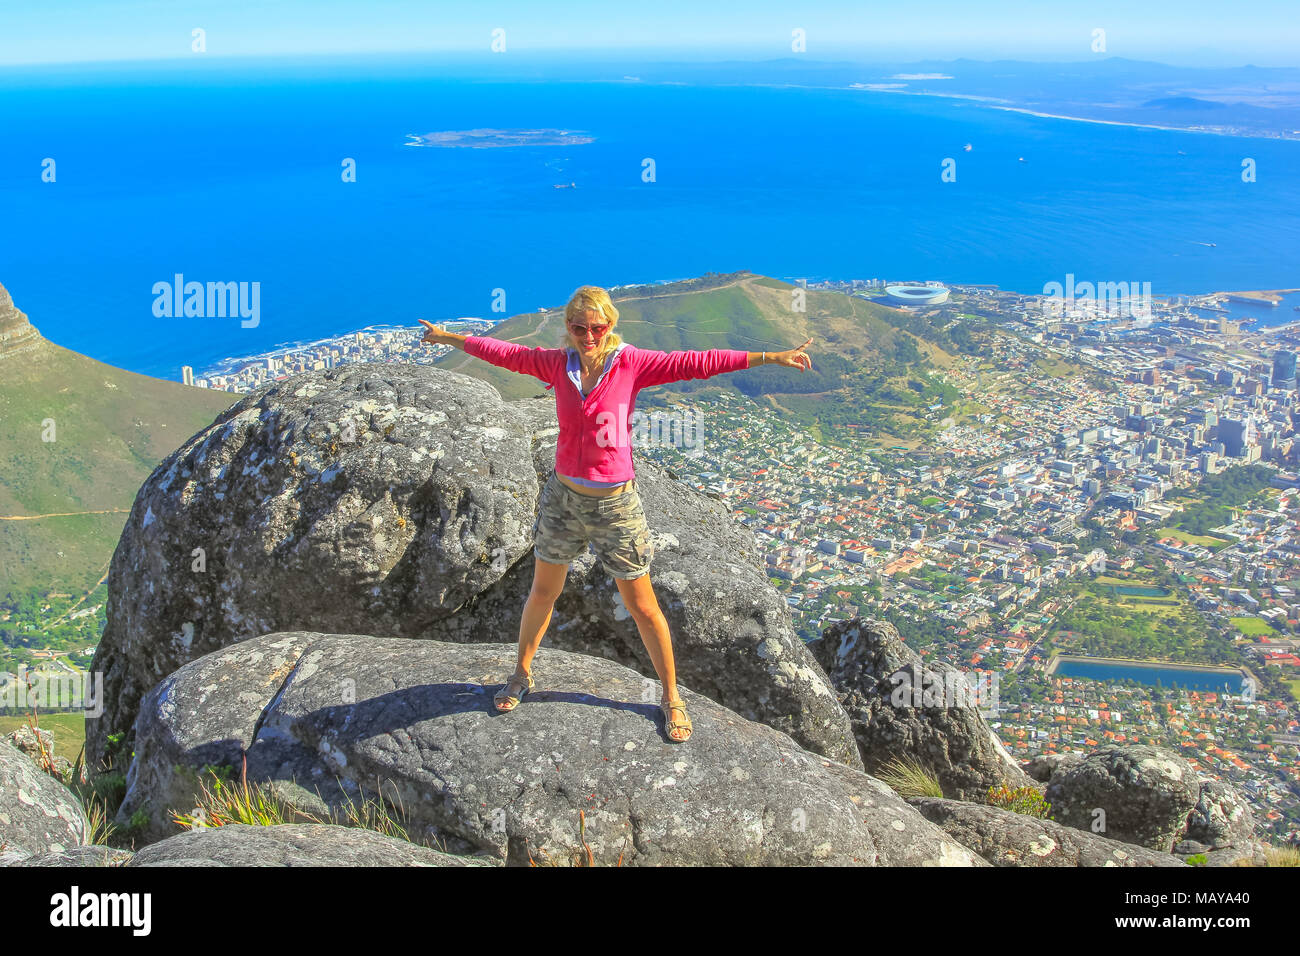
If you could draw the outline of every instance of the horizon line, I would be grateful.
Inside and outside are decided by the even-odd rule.
[[[825,66],[842,65],[904,65],[916,63],[1011,63],[1071,65],[1115,61],[1201,71],[1251,69],[1300,70],[1300,61],[1294,64],[1247,62],[1214,66],[1182,65],[1163,60],[1121,55],[1085,56],[1072,59],[1054,58],[1050,54],[1040,59],[1025,59],[1025,53],[983,59],[966,55],[936,54],[897,59],[884,59],[865,53],[857,57],[831,51],[824,55],[787,53],[762,56],[763,51],[747,46],[725,47],[703,45],[668,48],[654,46],[613,48],[563,47],[553,46],[511,51],[508,57],[521,60],[554,58],[577,52],[584,53],[585,63],[596,64],[668,64],[684,62],[694,65],[718,65],[735,62],[757,64],[795,61]],[[504,56],[486,49],[461,47],[390,50],[343,51],[339,50],[241,53],[185,53],[164,56],[53,60],[9,61],[0,63],[0,72],[12,72],[30,68],[115,66],[143,65],[158,66],[198,60],[214,60],[223,63],[258,60],[332,60],[388,57],[417,58],[431,55],[460,57],[466,60]],[[690,58],[690,54],[706,49],[717,50],[718,56],[710,59]],[[749,53],[754,55],[739,60],[729,54]]]

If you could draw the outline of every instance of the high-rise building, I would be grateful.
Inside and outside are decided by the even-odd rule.
[[[1279,350],[1274,355],[1273,359],[1272,382],[1275,388],[1281,382],[1292,382],[1296,379],[1297,361],[1297,353],[1289,350]]]
[[[193,385],[193,370],[191,366],[186,365],[182,367],[182,380],[185,385]]]
[[[1248,417],[1240,420],[1225,418],[1221,419],[1218,425],[1217,437],[1223,444],[1227,454],[1234,457],[1240,457],[1246,447],[1255,444],[1256,435],[1254,419]]]

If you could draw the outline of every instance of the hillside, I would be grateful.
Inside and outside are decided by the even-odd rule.
[[[156,465],[191,435],[205,426],[241,396],[187,386],[125,371],[64,348],[43,338],[0,285],[0,595],[37,586],[77,594],[93,587],[106,571],[135,494]]]
[[[842,292],[806,291],[806,312],[791,311],[793,284],[747,272],[718,277],[714,288],[699,289],[702,280],[616,291],[612,297],[619,312],[618,334],[626,341],[641,347],[663,350],[725,348],[752,350],[792,349],[811,337],[812,371],[801,373],[782,367],[757,368],[742,375],[677,383],[646,393],[639,406],[706,389],[733,389],[829,434],[846,425],[866,425],[892,436],[906,431],[910,411],[932,400],[919,376],[926,368],[950,365],[953,355],[923,335],[928,331],[910,315]],[[456,352],[440,357],[435,366],[489,381],[507,400],[549,394],[539,382]],[[530,346],[560,347],[564,340],[562,308],[515,316],[497,326],[492,336]],[[910,325],[922,330],[920,336],[904,328]]]

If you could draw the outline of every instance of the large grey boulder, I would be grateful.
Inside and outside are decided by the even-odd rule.
[[[1207,866],[1228,866],[1244,860],[1254,865],[1266,865],[1265,843],[1258,838],[1255,817],[1249,805],[1238,790],[1226,782],[1210,779],[1201,779],[1198,801],[1188,817],[1186,830],[1173,852],[1184,858],[1195,855],[1205,855]]]
[[[858,770],[810,753],[781,732],[744,718],[681,686],[695,732],[683,745],[667,741],[655,695],[644,696],[644,678],[615,662],[543,646],[533,666],[540,685],[512,713],[496,713],[491,698],[513,666],[514,644],[461,644],[355,635],[279,633],[240,643],[245,661],[260,653],[257,667],[240,665],[233,647],[187,665],[168,678],[165,690],[150,696],[137,724],[137,765],[132,772],[134,804],[159,820],[178,793],[166,783],[170,768],[188,758],[191,768],[238,747],[247,751],[249,783],[298,777],[283,793],[290,798],[328,780],[313,798],[333,808],[356,787],[368,787],[405,811],[411,837],[459,845],[513,865],[569,861],[587,845],[596,865],[789,864],[860,865],[987,865],[924,819],[884,785]],[[237,698],[222,687],[221,671],[230,667],[229,686],[256,687],[266,703],[251,725],[252,697]],[[281,661],[298,654],[287,670]]]
[[[124,865],[128,867],[191,866],[237,867],[250,866],[360,867],[373,866],[410,866],[433,867],[492,866],[492,860],[450,855],[368,829],[309,823],[273,825],[226,824],[219,827],[197,828],[142,848]]]
[[[243,760],[267,702],[278,692],[304,649],[319,637],[314,632],[288,632],[253,641],[245,640],[190,661],[158,683],[144,698],[135,726],[136,753],[127,770],[125,795],[113,822],[125,828],[136,813],[150,804],[153,810],[138,838],[150,844],[184,832],[167,811],[195,813],[202,783],[212,788],[212,779],[201,772],[205,767],[225,768],[236,783],[244,769]],[[335,778],[325,774],[313,759],[300,769],[285,764],[302,753],[295,744],[282,754],[271,740],[253,754],[248,778],[276,780],[275,792],[304,811],[324,820],[329,807],[314,795],[317,789],[333,787]],[[295,768],[304,776],[311,787],[303,791],[292,784]],[[346,795],[340,791],[335,802],[343,803]]]
[[[0,741],[0,863],[12,863],[24,858],[48,852],[57,852],[87,843],[89,828],[81,802],[69,788],[34,763],[31,758],[6,741]]]
[[[919,654],[904,644],[895,627],[887,621],[856,619],[831,624],[809,647],[829,676],[849,717],[867,772],[878,773],[896,757],[916,760],[936,775],[946,798],[983,802],[990,787],[1006,786],[1013,789],[1034,783],[1009,754],[980,713],[982,702],[977,694],[961,692],[966,677],[956,667],[940,662],[924,662]]]
[[[1236,788],[1224,782],[1211,779],[1202,779],[1196,804],[1187,820],[1186,838],[1204,844],[1213,849],[1249,844],[1256,839],[1256,820],[1248,803]]]
[[[1044,791],[1055,819],[1063,824],[1168,853],[1187,831],[1189,815],[1200,797],[1200,783],[1192,766],[1174,752],[1147,745],[1112,745],[1090,752],[1080,761],[1063,765],[1053,774]]]
[[[1018,813],[998,807],[942,799],[917,797],[907,799],[909,803],[954,839],[996,866],[1019,867],[1163,867],[1184,865],[1180,860],[1168,854],[1064,826],[1051,820]]]
[[[186,662],[246,638],[299,629],[464,642],[516,642],[520,615],[533,578],[532,529],[540,487],[552,468],[557,430],[553,399],[505,403],[490,384],[422,365],[360,364],[296,376],[253,391],[161,463],[138,493],[109,570],[106,628],[91,668],[104,672],[104,714],[87,720],[87,766],[101,768],[109,734],[125,732],[124,754],[135,747],[130,732],[142,697],[157,682]],[[766,579],[755,538],[721,504],[678,483],[638,456],[638,482],[656,547],[651,577],[673,637],[678,678],[743,716],[775,726],[817,753],[859,766],[853,735],[825,675],[796,636],[787,604]],[[607,656],[654,678],[654,668],[616,587],[591,551],[573,565],[546,638],[549,645]]]

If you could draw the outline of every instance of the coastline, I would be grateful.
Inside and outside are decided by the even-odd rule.
[[[378,323],[348,330],[306,342],[300,340],[279,344],[263,352],[241,356],[229,356],[195,371],[195,377],[209,377],[214,374],[228,375],[241,365],[261,363],[268,359],[317,348],[358,332],[413,330],[413,325],[398,323]],[[1232,296],[1258,298],[1261,305],[1269,303],[1264,296],[1300,293],[1300,289],[1275,289],[1230,292],[1176,293],[1172,295],[1211,296]],[[1300,319],[1293,322],[1250,329],[1246,334],[1261,337],[1300,329]],[[612,291],[642,286],[683,281],[679,279],[629,283],[609,287]],[[950,283],[954,286],[965,286],[969,283]],[[1013,288],[1002,291],[1017,292]],[[555,309],[545,309],[540,311],[555,311]],[[1027,295],[1036,293],[1017,293]]]
[[[858,84],[851,84],[843,89],[857,91],[962,100],[986,107],[1025,114],[1039,117],[1107,125],[1244,138],[1295,141],[1300,141],[1300,136],[1278,134],[1270,135],[1259,133],[1231,132],[1223,129],[1185,126],[1173,126],[1104,119],[1045,112],[1020,106],[1007,105],[992,98],[969,94],[926,92],[884,88]],[[841,87],[803,87],[814,88],[841,89]]]
[[[643,81],[636,82],[649,86],[663,85],[682,86],[692,85],[709,86],[740,86],[782,89],[797,89],[896,94],[966,101],[977,105],[1040,117],[1113,126],[1140,128],[1241,138],[1300,142],[1300,136],[1281,133],[1242,132],[1216,128],[1165,125],[1112,120],[1045,112],[1021,106],[1007,105],[1005,101],[990,97],[968,94],[907,90],[890,88],[884,84],[856,84],[830,86],[789,83],[695,84],[678,81]],[[607,83],[625,83],[628,81],[608,80]]]
[[[263,352],[240,356],[229,356],[204,367],[202,372],[195,371],[196,377],[214,374],[227,374],[229,366],[243,365],[314,348],[337,341],[339,338],[359,332],[409,330],[413,326],[405,324],[376,324],[347,330],[336,334],[305,342],[298,340],[278,344]]]

